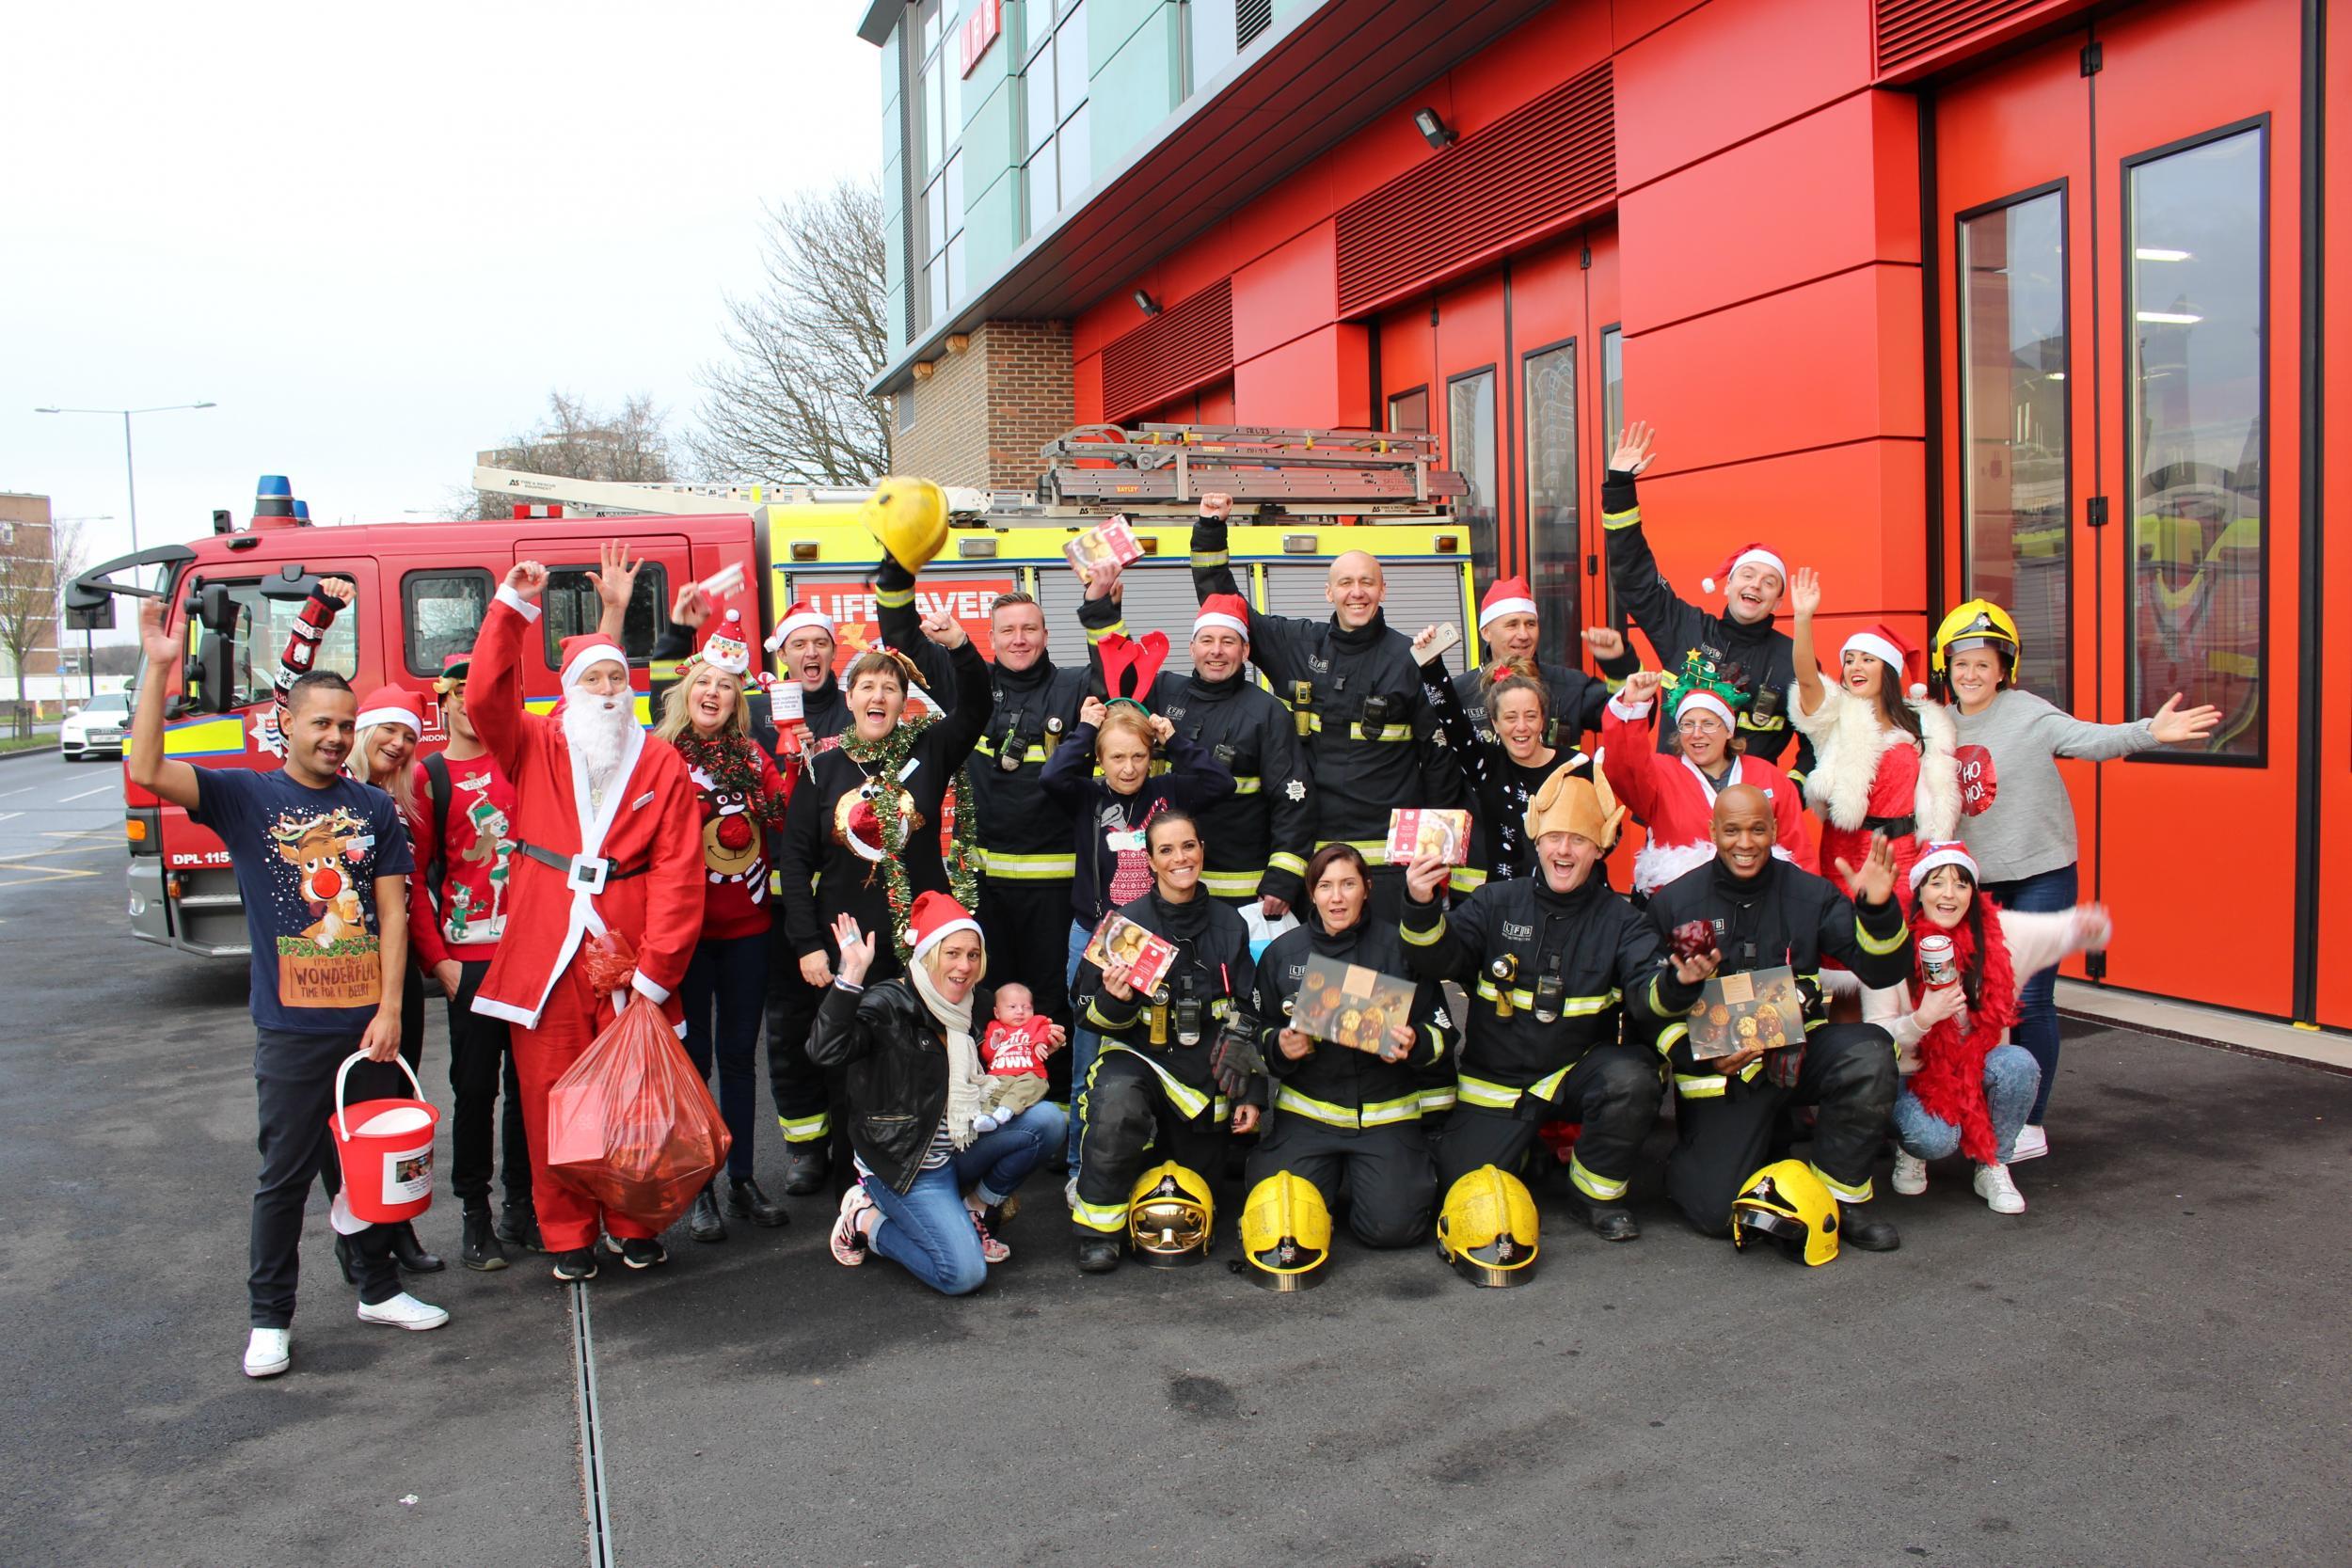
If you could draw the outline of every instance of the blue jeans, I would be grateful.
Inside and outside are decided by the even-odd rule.
[[[2054,1086],[2060,1048],[2060,1029],[2053,994],[2058,971],[2053,966],[2021,981],[2017,1022],[2011,1029],[2011,1041],[2028,1051],[2040,1067],[2040,1084],[2026,1122],[2038,1126],[2043,1122],[2049,1097]],[[2026,912],[2058,912],[2073,908],[2079,898],[2077,866],[2071,864],[2013,881],[1985,883],[1984,889],[2004,907]]]
[[[1070,1069],[1071,1098],[1067,1140],[1067,1165],[1074,1177],[1079,1167],[1083,1120],[1084,1092],[1091,1067],[1100,1051],[1101,1035],[1081,1025],[1085,1011],[1073,989],[1085,949],[1091,939],[1093,927],[1072,921],[1065,984],[1073,988]]]
[[[707,1080],[711,1076],[715,1037],[719,1106],[733,1139],[726,1163],[729,1179],[741,1181],[754,1176],[757,1038],[764,1015],[768,973],[768,935],[761,933],[737,938],[707,939],[696,944],[680,988],[686,1032],[683,1045],[697,1072]]]
[[[2029,1051],[2009,1042],[1986,1054],[1982,1082],[1999,1162],[2007,1164],[2040,1084],[2040,1069]],[[1899,1094],[1891,1115],[1898,1140],[1906,1151],[1922,1160],[1943,1159],[1959,1150],[1960,1128],[1929,1113],[1906,1086]]]
[[[985,1203],[996,1203],[1010,1196],[1064,1135],[1064,1113],[1051,1102],[1040,1102],[996,1131],[977,1136],[946,1164],[918,1174],[909,1191],[901,1195],[878,1179],[866,1179],[864,1187],[882,1213],[868,1240],[871,1249],[900,1263],[919,1280],[946,1295],[967,1294],[985,1283],[987,1269],[963,1196],[969,1188]]]

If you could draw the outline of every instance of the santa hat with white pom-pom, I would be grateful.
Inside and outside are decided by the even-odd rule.
[[[1899,678],[1904,694],[1915,700],[1926,698],[1929,689],[1922,677],[1921,656],[1918,650],[1894,629],[1881,624],[1851,635],[1841,646],[1841,655],[1858,652],[1876,657],[1892,668]]]
[[[1712,594],[1726,587],[1733,573],[1744,565],[1753,563],[1767,567],[1778,576],[1783,585],[1787,583],[1788,575],[1782,558],[1760,542],[1753,542],[1735,548],[1724,560],[1714,575],[1702,579],[1702,592]]]

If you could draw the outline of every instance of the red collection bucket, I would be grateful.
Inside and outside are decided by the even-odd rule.
[[[437,1113],[422,1097],[421,1085],[405,1059],[393,1057],[416,1091],[415,1099],[378,1099],[345,1106],[342,1100],[348,1074],[355,1064],[367,1059],[364,1053],[355,1053],[341,1064],[335,1085],[336,1115],[330,1118],[342,1167],[343,1199],[354,1217],[372,1224],[391,1224],[414,1219],[430,1206]]]

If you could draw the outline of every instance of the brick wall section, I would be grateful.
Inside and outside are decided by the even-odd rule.
[[[913,428],[893,430],[892,467],[895,472],[930,478],[939,483],[995,490],[1030,490],[1040,470],[1039,448],[1073,423],[1071,334],[1068,322],[1007,320],[984,324],[975,330],[963,354],[941,354],[930,380],[911,383],[914,415]]]

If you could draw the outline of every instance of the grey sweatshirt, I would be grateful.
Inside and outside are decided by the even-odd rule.
[[[2151,720],[2107,725],[2077,719],[2030,692],[2004,688],[1985,709],[1971,717],[1953,705],[1948,710],[1957,722],[1963,810],[1960,832],[1985,882],[2012,881],[2068,865],[2077,859],[2075,822],[2069,796],[2055,762],[2058,756],[2106,761],[2155,747]]]

